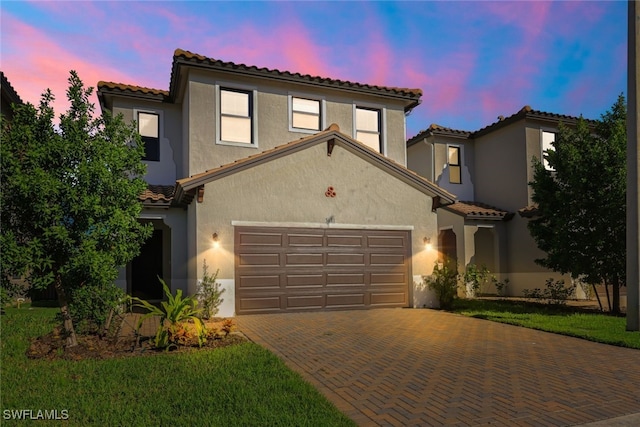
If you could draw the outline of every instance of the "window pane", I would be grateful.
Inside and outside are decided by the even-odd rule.
[[[249,94],[247,93],[224,90],[221,90],[221,110],[222,114],[227,114],[237,116],[249,117]]]
[[[375,150],[375,151],[380,152],[380,141],[379,134],[375,133],[361,132],[356,132],[356,139],[361,142]]]
[[[460,165],[459,147],[449,147],[448,150],[448,163],[451,165]]]
[[[221,119],[221,140],[231,142],[251,143],[251,119],[249,118],[222,116]]]
[[[449,168],[450,183],[455,183],[457,184],[461,183],[461,167],[459,166],[454,166],[450,165]]]
[[[362,131],[379,132],[379,111],[375,110],[370,110],[366,109],[356,108],[356,126],[358,131]]]
[[[299,113],[294,112],[292,119],[292,126],[295,128],[319,130],[320,126],[319,121],[319,116],[315,115]]]
[[[292,97],[292,110],[296,112],[304,112],[319,115],[320,111],[320,102],[317,100],[312,100],[300,98]]]
[[[154,114],[146,113],[138,113],[138,126],[140,135],[146,137],[158,138],[158,132],[159,127],[158,124],[158,115]]]

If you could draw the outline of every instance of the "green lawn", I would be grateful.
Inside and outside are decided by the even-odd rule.
[[[594,312],[580,312],[569,307],[559,308],[520,301],[473,299],[459,299],[454,302],[453,311],[463,315],[532,328],[555,333],[577,337],[593,341],[614,345],[640,349],[640,332],[626,332],[626,318]]]
[[[56,410],[61,418],[65,409],[68,419],[64,425],[77,426],[235,426],[277,425],[282,426],[350,426],[354,425],[314,388],[271,353],[252,343],[248,343],[214,350],[103,360],[66,361],[29,360],[25,355],[30,338],[50,332],[56,308],[10,308],[1,318],[1,363],[0,374],[2,426],[25,425],[23,421],[6,420],[10,410],[32,409],[34,418],[39,410]],[[38,421],[39,426],[61,422]]]

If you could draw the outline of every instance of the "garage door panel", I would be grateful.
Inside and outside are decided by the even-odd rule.
[[[237,284],[238,288],[245,290],[272,289],[279,289],[281,281],[280,275],[259,275],[257,276],[243,275],[238,276]]]
[[[280,266],[281,257],[279,253],[267,253],[263,254],[257,253],[258,254],[248,253],[242,253],[238,255],[238,262],[240,266],[264,266],[262,267],[271,266]]]
[[[295,233],[291,233],[287,235],[287,240],[288,246],[293,247],[322,247],[323,245],[324,236],[322,233],[318,234],[309,234]]]
[[[354,253],[350,254],[340,253],[328,253],[326,263],[327,266],[354,265],[361,266],[365,265],[365,253]]]
[[[323,263],[323,253],[286,253],[286,266],[299,266],[303,265],[312,266],[317,266],[322,267]]]
[[[361,248],[364,244],[364,236],[352,235],[343,235],[327,234],[327,247],[343,247],[347,248],[350,247],[357,248]]]
[[[385,305],[406,304],[406,292],[398,292],[394,293],[392,292],[378,293],[372,292],[370,295],[370,305]]]
[[[365,286],[365,273],[343,273],[335,272],[333,273],[326,273],[326,282],[327,286],[335,287],[338,286]]]
[[[240,246],[282,246],[282,233],[258,233],[253,232],[249,233],[239,233],[239,238],[238,242]]]
[[[286,308],[291,309],[319,309],[323,308],[325,304],[325,300],[324,295],[294,295],[286,297]]]
[[[328,294],[326,300],[326,304],[328,308],[350,308],[365,307],[365,293],[354,293],[352,294]]]
[[[239,301],[238,312],[245,311],[259,312],[279,310],[281,305],[279,296],[269,296],[267,297],[260,297],[244,298]]]
[[[236,227],[236,313],[241,314],[313,310],[363,309],[378,307],[406,307],[408,303],[411,272],[410,233],[405,231],[336,229],[273,228],[265,227]]]
[[[325,279],[323,274],[286,274],[286,288],[290,289],[295,288],[322,288],[324,285]]]

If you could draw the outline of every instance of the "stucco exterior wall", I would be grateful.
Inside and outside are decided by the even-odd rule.
[[[234,294],[234,221],[251,221],[263,223],[287,223],[302,226],[339,226],[350,223],[359,226],[402,227],[411,229],[412,243],[412,275],[418,276],[430,274],[436,259],[436,251],[426,251],[423,241],[424,236],[437,241],[436,214],[431,212],[431,198],[341,147],[336,146],[331,157],[326,155],[326,144],[320,144],[206,184],[203,204],[194,201],[189,210],[197,210],[196,242],[197,274],[201,274],[202,260],[206,259],[211,268],[220,270],[219,278],[226,284],[225,298]],[[336,198],[325,197],[328,186],[334,187]],[[213,248],[212,233],[219,235],[219,248]],[[414,301],[414,305],[422,307],[423,301]],[[221,315],[234,315],[226,310]]]
[[[431,181],[434,182],[433,157],[433,142],[425,138],[419,142],[408,147],[407,148],[407,167],[411,170]]]
[[[474,152],[473,143],[469,141],[460,139],[438,136],[433,139],[435,146],[434,155],[434,162],[435,170],[434,175],[436,184],[442,188],[457,196],[460,201],[475,201],[474,186]],[[461,174],[461,184],[450,183],[448,161],[448,146],[456,146],[460,148]]]
[[[132,102],[128,99],[115,99],[113,107],[113,115],[122,114],[126,122],[136,121],[138,111],[158,113],[159,117],[160,161],[143,161],[147,168],[145,179],[148,184],[174,184],[182,172],[183,157],[182,134],[182,116],[180,107],[174,104],[139,101]]]
[[[528,204],[528,161],[526,157],[525,134],[524,129],[520,121],[489,134],[481,136],[475,139],[475,199],[484,203],[514,212]]]

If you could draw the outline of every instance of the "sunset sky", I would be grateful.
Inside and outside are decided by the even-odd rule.
[[[619,93],[626,93],[627,5],[626,1],[500,1],[316,2],[122,1],[20,2],[1,0],[0,68],[24,101],[38,103],[41,92],[50,87],[57,97],[56,114],[63,113],[69,70],[75,69],[86,85],[94,86],[102,80],[168,90],[173,52],[179,48],[216,59],[369,84],[423,89],[422,102],[407,119],[407,138],[434,123],[462,130],[476,130],[494,122],[499,115],[510,116],[526,105],[541,111],[597,118],[613,105]]]

